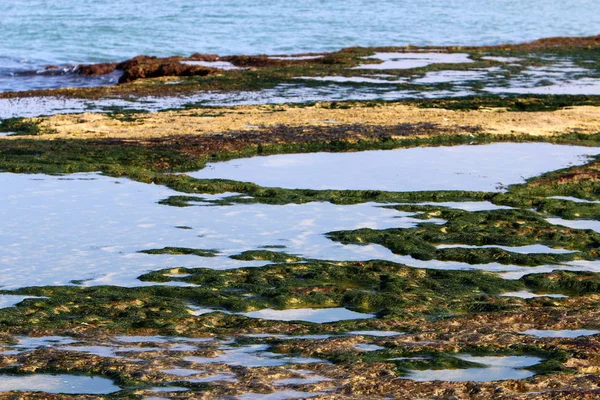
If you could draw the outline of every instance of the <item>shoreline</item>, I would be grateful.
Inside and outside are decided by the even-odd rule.
[[[460,70],[498,66],[502,63],[485,57],[515,58],[524,57],[529,58],[526,65],[542,65],[548,62],[543,57],[552,56],[588,55],[596,57],[600,44],[600,35],[581,37],[557,37],[540,39],[527,43],[490,46],[453,46],[351,47],[328,53],[304,53],[290,56],[248,55],[221,56],[214,54],[193,54],[188,57],[176,56],[163,58],[141,55],[125,61],[72,66],[75,75],[97,77],[123,71],[118,85],[83,88],[61,88],[0,93],[0,98],[12,98],[57,96],[71,98],[97,99],[109,96],[171,96],[183,95],[205,90],[255,90],[271,88],[278,84],[290,82],[299,77],[314,77],[331,76],[354,77],[362,75],[363,71],[355,67],[365,63],[366,58],[377,53],[413,53],[468,54],[474,59],[474,65],[456,64],[452,61],[446,62],[446,67]],[[394,71],[401,76],[408,76],[413,73],[421,74],[440,69],[436,64]],[[49,66],[51,72],[61,66]]]

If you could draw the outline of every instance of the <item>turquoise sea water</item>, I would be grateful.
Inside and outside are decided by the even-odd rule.
[[[292,2],[285,0],[256,1],[242,0],[166,0],[158,2],[149,0],[106,0],[101,2],[88,0],[7,0],[0,2],[0,91],[19,89],[19,85],[9,87],[1,82],[16,72],[40,70],[45,66],[123,60],[139,54],[164,55],[188,55],[195,52],[227,54],[274,54],[334,50],[349,46],[402,45],[473,45],[523,42],[543,37],[591,35],[600,33],[600,3],[596,0],[528,0],[448,0],[444,1],[416,0],[307,0]],[[42,82],[34,76],[21,80],[24,87],[44,87],[46,80]]]

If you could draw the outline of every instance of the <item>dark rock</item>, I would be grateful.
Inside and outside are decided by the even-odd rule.
[[[161,58],[141,55],[116,65],[116,68],[123,71],[123,74],[119,80],[119,83],[125,83],[134,81],[138,79],[149,78],[153,78],[167,76],[205,76],[218,71],[216,69],[203,66],[181,64],[184,58],[179,56],[175,57]]]
[[[100,64],[95,64],[79,65],[75,71],[77,74],[94,76],[110,74],[110,73],[114,72],[117,67],[117,63],[98,63]]]
[[[194,61],[203,61],[212,62],[219,61],[220,57],[218,55],[214,54],[206,54],[194,53],[187,59]]]

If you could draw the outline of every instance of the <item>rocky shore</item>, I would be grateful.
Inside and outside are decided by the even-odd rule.
[[[79,394],[28,389],[0,394],[0,398],[62,399],[115,398],[231,399],[278,398],[360,399],[589,399],[600,396],[600,274],[578,266],[598,263],[600,232],[552,223],[552,217],[575,223],[600,219],[600,157],[595,155],[578,165],[548,172],[494,192],[457,190],[402,192],[376,190],[286,189],[224,179],[197,179],[186,174],[213,162],[260,155],[317,152],[344,152],[507,142],[538,142],[600,147],[600,95],[478,93],[474,96],[355,101],[308,101],[295,104],[208,106],[201,104],[155,112],[136,107],[113,107],[100,112],[77,112],[0,120],[0,170],[6,173],[65,174],[91,172],[164,186],[179,192],[160,201],[161,206],[192,210],[196,207],[291,206],[316,203],[346,205],[371,203],[416,219],[414,227],[372,227],[321,232],[329,240],[344,246],[378,245],[396,256],[409,256],[421,262],[443,261],[470,264],[474,269],[450,270],[411,267],[387,260],[345,261],[302,257],[274,244],[225,256],[218,249],[169,246],[141,249],[136,255],[197,257],[198,267],[155,268],[139,276],[140,287],[97,285],[75,280],[68,285],[34,286],[0,291],[0,296],[19,296],[16,304],[0,309],[0,365],[7,376],[29,377],[38,374],[88,375],[110,379],[118,388],[114,392]],[[141,56],[119,63],[80,66],[77,73],[91,75],[123,72],[118,85],[98,88],[64,89],[0,94],[1,100],[60,97],[96,100],[110,97],[179,96],[216,90],[226,93],[263,90],[308,77],[366,78],[360,64],[387,62],[378,53],[468,54],[469,61],[392,69],[394,76],[367,78],[381,80],[412,79],[412,90],[451,90],[448,82],[413,83],[430,73],[449,70],[467,72],[499,67],[506,86],[517,75],[543,67],[548,79],[559,58],[567,80],[597,79],[600,36],[581,38],[548,38],[524,44],[489,47],[349,48],[336,53],[269,56],[225,56],[195,54],[189,57],[160,58]],[[203,268],[203,261],[215,257],[257,263],[237,270]],[[351,311],[353,319],[310,322],[307,309],[330,310],[338,316]],[[531,269],[517,278],[476,268],[489,264]],[[472,210],[441,203],[485,202],[487,209]],[[537,245],[565,252],[517,252],[515,248]],[[422,381],[417,372],[441,374],[438,380]],[[191,230],[197,219],[192,216],[176,229]],[[373,83],[350,80],[351,90]],[[296,319],[279,317],[279,312],[296,312]],[[535,270],[547,266],[561,266],[560,270]],[[469,89],[482,84],[469,78]],[[306,79],[302,85],[322,85]]]

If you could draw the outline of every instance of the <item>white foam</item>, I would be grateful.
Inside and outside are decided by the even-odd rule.
[[[202,66],[219,69],[226,70],[241,70],[247,68],[238,67],[230,62],[222,61],[195,61],[189,60],[191,61],[181,61],[181,64],[195,66]]]

